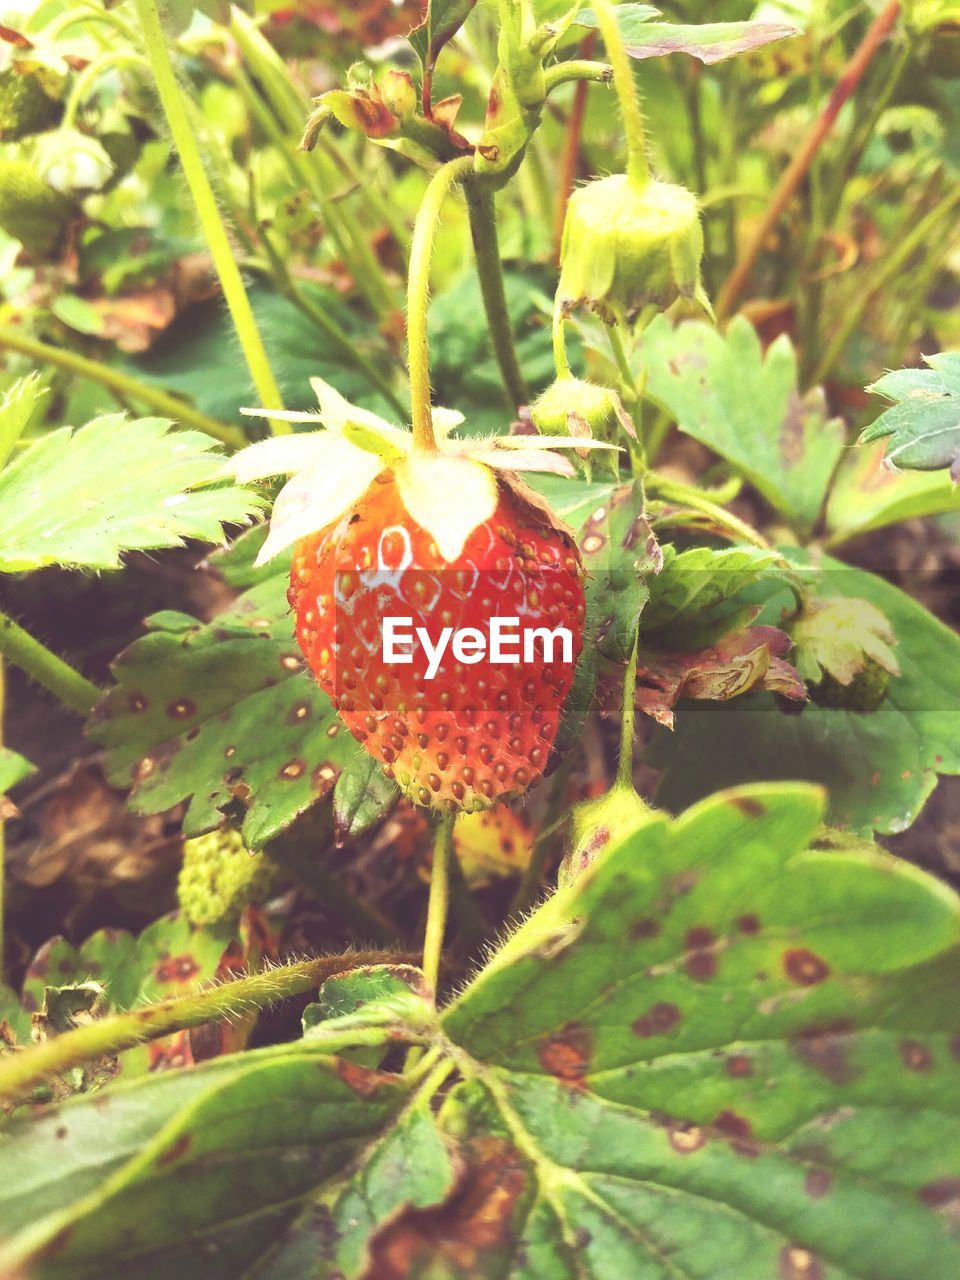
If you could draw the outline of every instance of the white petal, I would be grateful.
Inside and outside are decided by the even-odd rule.
[[[566,458],[545,450],[541,451],[507,452],[500,449],[471,454],[474,459],[498,470],[511,471],[528,471],[549,472],[565,476],[575,476],[576,470]]]
[[[413,455],[395,468],[395,476],[404,505],[413,520],[433,537],[442,556],[449,562],[456,560],[473,530],[493,515],[498,503],[497,482],[490,468],[464,457],[443,455],[426,457]]]
[[[465,421],[464,415],[458,411],[442,407],[434,407],[431,412],[432,421],[436,432],[442,437],[446,437],[453,430]]]
[[[328,449],[322,461],[295,475],[281,490],[274,504],[269,535],[256,560],[257,565],[264,564],[293,543],[335,522],[360,498],[383,468],[383,463],[374,455],[355,448],[336,435],[329,435],[328,439],[332,448]]]
[[[375,432],[384,434],[391,438],[399,437],[408,439],[409,433],[400,429],[373,413],[350,403],[333,387],[318,377],[312,377],[310,383],[318,399],[320,416],[328,427],[340,428],[349,423],[368,428]]]
[[[323,431],[289,434],[273,437],[257,442],[241,450],[228,460],[225,469],[242,483],[275,475],[293,473],[312,466],[322,461],[335,437]]]
[[[265,410],[261,408],[241,407],[240,413],[247,416],[299,423],[312,423],[319,429],[323,425],[318,411]]]
[[[611,443],[579,437],[529,435],[525,436],[504,436],[494,437],[489,442],[494,448],[514,450],[559,449],[567,448],[572,449],[590,448],[620,451],[620,447]]]

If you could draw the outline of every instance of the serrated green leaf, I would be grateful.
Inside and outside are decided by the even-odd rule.
[[[617,21],[629,55],[637,60],[682,53],[695,57],[705,64],[713,64],[730,57],[759,48],[774,41],[799,35],[800,29],[790,24],[761,21],[732,22],[692,25],[665,23],[652,23],[648,20],[658,12],[646,4],[625,3],[617,5]],[[575,19],[578,25],[593,28],[598,26],[596,15],[588,8]]]
[[[831,488],[825,514],[827,528],[831,531],[830,545],[836,544],[899,521],[960,510],[960,490],[947,475],[924,472],[901,472],[882,466],[885,445],[878,443],[858,449],[842,462]]]
[[[0,571],[21,571],[55,563],[95,569],[118,568],[123,551],[176,547],[188,539],[221,542],[225,523],[245,523],[263,504],[254,492],[222,481],[222,458],[213,441],[199,432],[172,430],[169,421],[153,418],[129,420],[118,414],[99,417],[74,433],[68,428],[50,432],[22,453],[0,473]]]
[[[744,317],[735,317],[724,335],[703,322],[687,322],[674,329],[661,317],[647,328],[640,345],[640,357],[647,372],[647,393],[673,415],[680,429],[710,447],[737,468],[800,533],[809,533],[817,518],[845,442],[841,420],[828,418],[822,393],[815,390],[801,398],[797,389],[796,354],[786,337],[778,338],[764,354],[757,333]]]
[[[43,385],[39,374],[35,374],[17,380],[6,391],[0,404],[0,470],[4,467],[14,448],[27,425],[39,402],[47,394],[47,387]]]
[[[234,804],[243,810],[242,836],[248,849],[259,850],[313,804],[330,794],[338,780],[355,772],[369,783],[368,757],[348,734],[329,700],[304,669],[293,636],[286,597],[287,573],[273,572],[206,625],[183,614],[161,614],[147,620],[152,630],[118,657],[115,666],[117,685],[106,694],[91,724],[90,735],[107,749],[107,772],[114,784],[131,788],[131,804],[141,813],[159,813],[189,799],[183,830],[188,835],[198,835],[222,824],[224,810]],[[395,794],[369,788],[363,820],[373,822],[377,802],[385,808]]]
[[[928,370],[906,369],[889,373],[867,389],[896,402],[892,407],[886,410],[861,434],[860,443],[867,443],[880,439],[887,439],[885,459],[889,466],[925,471],[949,468],[952,480],[960,481],[960,353],[950,352],[925,358]]]
[[[771,1277],[891,1280],[952,1274],[960,1268],[960,1242],[943,1205],[960,1167],[960,1082],[948,985],[960,975],[960,915],[956,898],[930,878],[876,851],[807,852],[822,813],[815,789],[783,785],[718,795],[670,824],[657,814],[617,841],[571,890],[561,892],[516,933],[443,1017],[466,1082],[451,1094],[440,1117],[445,1130],[459,1141],[477,1182],[494,1177],[500,1194],[483,1202],[462,1192],[428,1241],[417,1241],[409,1216],[389,1228],[381,1248],[408,1251],[406,1276],[454,1277],[453,1250],[473,1243],[470,1276],[557,1279],[625,1277],[767,1280]]]
[[[718,549],[697,547],[678,553],[671,545],[663,548],[663,566],[659,574],[649,579],[650,598],[644,610],[642,624],[645,641],[659,648],[685,649],[703,646],[751,615],[751,606],[738,599],[739,593],[768,575],[782,577],[782,563],[776,553],[753,547],[734,547]]]
[[[425,72],[432,69],[441,50],[463,24],[478,0],[427,0],[425,20],[411,32],[408,38]]]
[[[649,760],[664,771],[657,799],[675,811],[721,786],[739,785],[753,779],[806,778],[828,789],[830,823],[857,831],[899,832],[910,826],[936,784],[938,774],[960,774],[960,638],[899,589],[870,574],[824,557],[814,580],[817,597],[866,599],[890,621],[896,640],[894,653],[902,674],[891,680],[887,698],[877,710],[865,713],[806,704],[799,714],[787,714],[766,695],[755,695],[747,702],[719,707],[680,705],[675,732],[655,737]],[[790,598],[784,595],[771,600],[766,617],[775,621]],[[797,564],[803,563],[802,553],[789,553]]]

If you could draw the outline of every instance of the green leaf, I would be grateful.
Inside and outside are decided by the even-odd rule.
[[[214,442],[200,432],[172,430],[170,421],[154,418],[128,420],[121,413],[98,418],[75,432],[65,428],[46,434],[0,472],[0,571],[21,571],[55,563],[95,569],[118,568],[123,551],[180,546],[187,538],[219,543],[223,538],[223,524],[246,522],[263,503],[256,494],[223,481],[223,459]]]
[[[20,1263],[36,1276],[98,1277],[121,1273],[135,1255],[138,1274],[155,1278],[202,1273],[209,1280],[232,1280],[273,1247],[310,1195],[343,1172],[376,1134],[382,1134],[408,1095],[398,1078],[306,1051],[286,1049],[219,1059],[191,1071],[171,1073],[69,1103],[35,1124],[14,1121],[5,1132],[0,1161],[7,1167],[0,1185],[0,1226],[5,1246],[0,1253],[5,1267]],[[326,1214],[320,1211],[303,1233],[315,1257],[324,1247]],[[403,1205],[409,1189],[393,1180],[393,1201]],[[380,1169],[381,1200],[391,1169]]]
[[[5,465],[41,399],[47,394],[47,388],[43,385],[39,374],[32,374],[13,383],[6,391],[0,404],[0,470]]]
[[[861,444],[888,437],[885,459],[888,466],[926,471],[950,467],[951,480],[960,482],[960,353],[943,353],[925,358],[929,369],[905,369],[889,373],[867,389],[896,403],[882,413],[860,436]]]
[[[798,35],[801,29],[789,24],[757,21],[688,25],[665,23],[652,23],[648,20],[658,12],[645,4],[624,3],[617,6],[617,21],[629,55],[637,59],[646,59],[676,53],[686,53],[706,64],[712,64],[733,56],[761,47],[773,41]],[[596,15],[590,10],[585,10],[575,20],[580,26],[594,28],[598,26]]]
[[[893,651],[902,673],[891,680],[887,698],[877,710],[867,713],[806,704],[799,714],[786,714],[766,694],[720,707],[690,704],[679,707],[675,732],[656,736],[650,754],[651,763],[665,770],[657,800],[675,811],[721,787],[758,779],[801,778],[821,783],[828,790],[830,822],[857,831],[900,832],[911,825],[941,774],[960,774],[960,736],[957,731],[957,708],[960,703],[960,638],[907,595],[883,580],[825,557],[814,581],[817,598],[845,597],[869,601],[889,620],[897,640]],[[790,599],[785,594],[771,600],[766,616],[774,621]],[[800,563],[800,553],[790,553]]]
[[[859,535],[899,521],[960,510],[960,491],[948,475],[925,472],[901,472],[881,465],[885,446],[879,443],[856,450],[842,462],[830,491],[825,514],[827,527],[831,532],[830,543],[834,545]]]
[[[647,392],[675,417],[679,428],[711,448],[737,468],[802,535],[809,532],[816,521],[845,440],[841,421],[827,418],[822,392],[813,391],[801,398],[797,390],[796,355],[786,336],[777,339],[764,354],[757,333],[744,317],[736,317],[724,335],[703,322],[687,322],[674,329],[661,317],[651,324],[641,340],[640,355],[647,373]]]
[[[562,891],[515,934],[443,1017],[466,1081],[449,1095],[440,1117],[468,1165],[459,1194],[422,1234],[412,1213],[394,1222],[379,1241],[383,1257],[404,1258],[406,1277],[457,1276],[455,1259],[467,1257],[471,1277],[607,1278],[632,1277],[751,1280],[867,1277],[878,1280],[955,1274],[960,1266],[960,1244],[946,1207],[960,1164],[960,1083],[950,991],[960,975],[960,920],[956,898],[929,877],[877,851],[807,851],[822,815],[817,791],[797,784],[720,794],[671,823],[658,814],[619,838],[571,890]]]
[[[258,850],[293,822],[296,817],[334,790],[335,783],[356,773],[369,782],[368,758],[346,731],[329,700],[305,670],[293,638],[286,596],[287,573],[281,570],[257,584],[206,625],[185,614],[162,613],[147,620],[151,630],[117,658],[114,669],[118,684],[106,694],[91,722],[90,735],[107,749],[107,773],[113,784],[131,788],[131,803],[139,813],[159,813],[189,799],[183,827],[185,835],[198,835],[222,824],[224,810],[237,805],[243,812],[242,836],[248,849]],[[367,797],[363,820],[372,823],[377,802],[384,809],[396,793],[379,791],[379,802]]]
[[[428,0],[425,20],[411,32],[408,38],[418,57],[425,72],[431,71],[441,50],[463,24],[476,4],[476,0]]]
[[[700,647],[751,616],[751,606],[737,597],[745,588],[772,574],[782,580],[781,560],[776,553],[753,547],[733,547],[716,550],[708,547],[697,547],[678,553],[673,546],[663,548],[663,567],[658,575],[649,579],[650,598],[643,613],[642,628],[645,642],[660,648],[686,649]]]

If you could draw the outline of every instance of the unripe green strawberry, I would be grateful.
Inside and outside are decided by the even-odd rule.
[[[823,707],[865,713],[877,710],[887,698],[891,680],[891,673],[872,658],[867,658],[863,667],[847,685],[843,684],[833,676],[825,672],[821,680],[808,686],[811,700]]]
[[[11,67],[0,73],[0,142],[15,141],[50,128],[62,112],[62,106],[45,92],[38,76],[23,73]]]
[[[683,187],[654,180],[640,182],[626,174],[616,174],[591,182],[575,191],[569,200],[563,229],[558,297],[565,311],[586,304],[608,323],[631,321],[646,306],[668,307],[679,299],[693,300],[710,310],[700,279],[703,237],[696,197]]]
[[[530,415],[539,432],[548,435],[567,435],[613,441],[621,427],[635,437],[635,428],[617,393],[611,388],[571,376],[560,376],[544,391],[530,407]]]
[[[574,536],[514,473],[535,470],[573,474],[572,466],[552,450],[572,447],[570,437],[516,436],[455,440],[448,435],[463,416],[440,407],[431,410],[434,447],[346,402],[330,385],[313,378],[325,432],[280,436],[253,445],[231,459],[231,469],[242,482],[286,472],[294,475],[274,501],[270,532],[256,562],[262,563],[292,544],[294,552],[289,599],[296,612],[296,635],[308,664],[349,728],[416,804],[435,809],[484,810],[498,799],[518,795],[543,776],[582,644],[585,607],[582,566]],[[399,657],[389,649],[387,619],[402,623],[416,642]],[[513,653],[495,653],[497,619],[506,619],[513,630]],[[291,421],[316,421],[316,415],[270,412]],[[576,441],[576,448],[612,449],[599,441]]]
[[[416,804],[436,808],[482,809],[499,799],[520,794],[543,775],[581,646],[585,608],[582,569],[575,541],[540,509],[525,502],[504,485],[492,516],[475,527],[453,561],[445,559],[432,536],[412,519],[391,473],[385,471],[335,525],[301,540],[295,547],[289,599],[296,612],[298,642],[320,685],[335,702],[346,725]],[[575,641],[571,662],[463,665],[450,656],[430,684],[415,666],[385,665],[380,637],[383,616],[412,616],[414,628],[439,618],[455,628],[472,626],[480,630],[491,613],[522,615],[527,626],[568,627]]]
[[[238,832],[228,827],[184,842],[183,859],[177,890],[180,907],[187,919],[194,925],[205,926],[223,922],[234,923],[248,903],[261,903],[270,895],[277,878],[277,866],[263,854],[251,855]]]
[[[21,242],[30,253],[40,256],[52,253],[60,242],[74,207],[70,201],[55,190],[38,175],[28,163],[16,159],[0,160],[0,228]]]

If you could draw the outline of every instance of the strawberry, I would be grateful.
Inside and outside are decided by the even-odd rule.
[[[585,443],[571,438],[512,437],[466,441],[440,440],[437,455],[417,454],[409,435],[346,403],[330,388],[315,379],[327,432],[277,437],[246,449],[233,460],[234,473],[250,479],[284,470],[297,472],[278,497],[261,561],[294,544],[289,600],[296,614],[296,636],[308,664],[347,726],[416,804],[436,809],[483,810],[499,799],[520,794],[543,775],[581,648],[585,610],[582,568],[575,540],[541,500],[513,474],[517,469],[572,470],[551,449]],[[523,628],[569,629],[573,651],[540,648],[533,661],[495,662],[486,655],[464,664],[448,648],[431,680],[424,656],[415,652],[410,664],[386,664],[382,642],[383,618],[410,617],[413,627],[488,628],[491,617],[520,617]],[[433,425],[443,434],[462,420],[459,415],[435,408]]]

